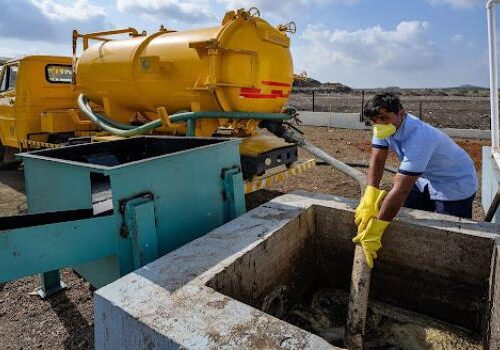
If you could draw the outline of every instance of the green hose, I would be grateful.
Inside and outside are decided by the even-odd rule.
[[[187,136],[195,136],[196,124],[196,120],[201,119],[221,119],[244,120],[267,120],[274,121],[287,120],[292,118],[291,114],[281,113],[268,113],[246,112],[217,112],[206,111],[202,112],[186,112],[178,113],[169,116],[170,122],[174,123],[187,121]],[[140,126],[134,127],[116,122],[106,118],[92,111],[88,103],[88,98],[81,93],[78,98],[78,106],[89,119],[104,130],[119,136],[132,136],[147,133],[156,128],[160,127],[164,124],[160,118]]]
[[[195,136],[196,119],[223,119],[244,120],[248,120],[252,119],[257,120],[268,120],[272,121],[287,120],[291,118],[291,115],[283,113],[269,113],[247,112],[187,112],[183,113],[179,113],[169,116],[169,120],[173,123],[183,121],[187,121],[188,123],[187,136]]]
[[[146,133],[163,125],[160,119],[155,120],[143,125],[129,129],[118,128],[115,126],[111,125],[104,120],[100,118],[101,116],[97,115],[93,112],[88,104],[88,98],[82,94],[80,94],[77,101],[79,107],[84,114],[93,122],[97,125],[104,130],[109,132],[115,135],[126,137],[138,135]]]
[[[92,111],[94,114],[104,122],[113,127],[120,129],[129,130],[134,128],[136,127],[129,124],[127,124],[121,123],[111,119],[107,118],[104,116],[100,114],[93,111]]]

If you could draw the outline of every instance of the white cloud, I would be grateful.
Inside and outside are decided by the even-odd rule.
[[[428,0],[429,3],[433,5],[448,5],[455,8],[470,8],[479,5],[485,4],[485,1],[481,0]]]
[[[426,36],[429,26],[427,22],[412,21],[408,22],[404,21],[398,24],[395,30],[386,31],[379,26],[372,27],[351,32],[343,30],[329,30],[323,25],[308,25],[301,37],[306,43],[308,56],[307,60],[311,66],[329,65],[334,64],[344,66],[370,66],[376,69],[387,69],[403,71],[408,70],[422,70],[439,64],[441,60],[432,42]],[[318,54],[322,57],[318,61]]]
[[[69,6],[65,6],[54,1],[50,0],[30,0],[42,13],[47,18],[63,22],[68,20],[85,21],[95,18],[105,17],[105,12],[103,8],[91,4],[86,0],[78,0]]]
[[[70,45],[71,34],[73,29],[77,29],[82,32],[90,32],[101,30],[112,26],[102,8],[92,5],[86,0],[78,0],[71,5],[65,6],[51,0],[22,0],[16,1],[0,0],[0,32],[2,36],[6,38],[26,40],[28,42],[36,41],[51,42],[66,42]]]
[[[443,58],[435,45],[429,38],[430,26],[428,22],[412,21],[402,21],[393,30],[386,30],[378,26],[352,31],[328,29],[324,24],[314,25],[308,25],[298,40],[294,42],[293,50],[296,72],[307,71],[309,75],[322,81],[338,81],[358,87],[370,87],[396,85],[405,86],[426,85],[422,80],[425,76],[430,82],[434,73],[443,67]],[[417,83],[415,79],[421,79]]]
[[[282,20],[295,20],[304,13],[304,11],[309,10],[314,6],[321,6],[326,8],[326,5],[338,4],[351,5],[358,3],[361,0],[296,0],[280,1],[258,0],[218,0],[218,2],[225,5],[226,9],[230,10],[234,10],[239,8],[243,8],[247,9],[251,7],[257,7],[265,18],[269,16]]]
[[[43,42],[28,41],[20,39],[12,39],[9,38],[0,40],[0,56],[13,58],[14,57],[18,57],[26,55],[55,55],[70,56],[72,48],[69,41],[61,43],[53,42]]]
[[[464,38],[462,34],[454,34],[451,38],[451,40],[450,38],[451,43],[455,44],[459,44],[463,42]]]
[[[132,0],[117,0],[117,7],[120,12],[125,13],[135,12],[142,16],[142,18],[149,19],[153,21],[166,20],[188,23],[192,21],[196,21],[198,26],[200,23],[213,21],[216,17],[211,8],[211,4],[209,0],[144,0],[140,1]]]

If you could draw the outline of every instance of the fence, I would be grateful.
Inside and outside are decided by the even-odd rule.
[[[401,101],[404,106],[406,111],[437,127],[484,129],[490,129],[490,110],[489,97],[485,96],[457,96],[435,95],[428,96],[407,94],[401,96]],[[313,90],[304,92],[295,92],[290,96],[289,104],[302,111],[359,113],[361,118],[364,102],[369,100],[375,94],[371,91],[367,91],[359,90],[348,93],[327,93]]]

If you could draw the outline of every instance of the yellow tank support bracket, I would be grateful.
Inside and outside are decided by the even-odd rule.
[[[249,182],[245,183],[245,193],[249,193],[269,187],[285,180],[292,176],[295,176],[302,173],[307,170],[313,168],[316,164],[316,159],[311,159],[306,161],[299,164],[293,166],[288,169],[282,171],[271,175],[267,175],[259,177],[255,177]]]

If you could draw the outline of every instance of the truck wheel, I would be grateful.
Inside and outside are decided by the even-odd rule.
[[[14,154],[16,153],[16,150],[5,146],[0,142],[0,170],[5,170],[16,169],[19,165],[21,162],[15,158]]]

